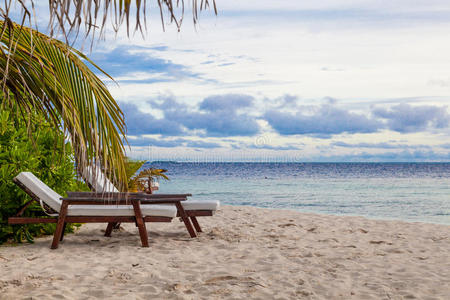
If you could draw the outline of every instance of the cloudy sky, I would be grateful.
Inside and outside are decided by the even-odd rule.
[[[351,0],[319,1],[293,0],[251,1],[216,0],[219,12],[217,17],[211,12],[202,13],[198,27],[193,27],[188,10],[181,32],[169,25],[162,31],[159,16],[151,14],[148,32],[144,40],[139,33],[128,38],[123,31],[116,36],[108,34],[106,40],[96,44],[89,56],[115,79],[117,83],[104,79],[125,114],[128,128],[129,154],[135,158],[204,161],[450,161],[450,2],[429,0],[379,1]]]

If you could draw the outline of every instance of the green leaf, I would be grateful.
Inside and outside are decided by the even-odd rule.
[[[126,188],[126,179],[124,145],[122,141],[126,131],[123,114],[117,103],[111,95],[105,85],[82,60],[90,62],[93,68],[102,71],[85,55],[79,51],[56,39],[51,38],[39,32],[17,24],[8,19],[0,22],[0,28],[3,34],[0,35],[0,69],[2,88],[2,94],[1,111],[8,111],[16,115],[31,116],[26,119],[28,132],[32,132],[32,125],[36,122],[32,113],[38,113],[45,117],[54,130],[60,130],[69,135],[73,145],[74,157],[78,168],[82,169],[99,162],[111,177],[116,185]],[[15,159],[24,159],[21,155]]]

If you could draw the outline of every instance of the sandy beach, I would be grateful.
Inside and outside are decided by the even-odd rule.
[[[104,224],[83,225],[77,233],[68,235],[57,250],[49,250],[51,237],[39,238],[32,244],[0,247],[0,299],[87,299],[96,298],[119,299],[371,299],[450,299],[450,226],[396,221],[371,220],[360,217],[343,217],[301,213],[293,211],[263,209],[250,207],[226,206],[214,216],[199,219],[205,231],[197,239],[190,239],[181,222],[147,224],[150,237],[150,248],[142,248],[135,224],[126,224],[110,238],[103,236]]]

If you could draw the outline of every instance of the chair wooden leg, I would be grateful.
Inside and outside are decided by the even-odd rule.
[[[105,232],[104,236],[109,237],[110,237],[113,229],[116,223],[114,222],[109,222],[105,231]]]
[[[142,245],[142,247],[149,247],[148,236],[148,235],[145,224],[140,207],[140,202],[138,201],[133,201],[133,206],[135,215],[136,223],[138,227]]]
[[[61,238],[62,233],[65,222],[65,220],[67,213],[68,203],[65,201],[63,201],[60,211],[56,228],[54,235],[53,240],[51,247],[51,249],[57,249],[58,247],[59,242]]]
[[[63,229],[61,235],[60,241],[63,241],[64,236],[67,223],[65,222],[63,226]]]
[[[196,217],[195,216],[191,216],[190,218],[194,226],[196,231],[198,232],[202,232],[202,230],[200,226]]]
[[[180,202],[177,202],[176,205],[178,212],[178,213],[180,217],[183,221],[189,233],[191,238],[197,237],[197,235],[185,211]]]

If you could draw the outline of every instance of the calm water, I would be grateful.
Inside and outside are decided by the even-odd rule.
[[[450,224],[450,163],[181,163],[159,162],[145,165],[168,169],[168,174],[172,181],[161,181],[160,193],[193,193],[193,199],[209,199],[220,200],[223,204],[292,209],[299,211],[343,215],[357,215],[380,219],[395,219]]]

